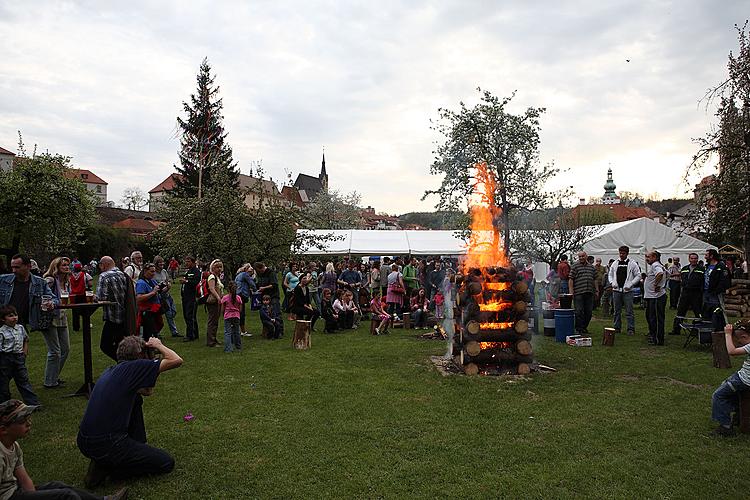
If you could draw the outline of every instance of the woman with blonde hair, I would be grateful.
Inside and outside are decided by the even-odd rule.
[[[67,321],[67,309],[56,309],[50,326],[42,332],[48,350],[44,378],[44,387],[50,389],[60,387],[64,382],[59,377],[69,354],[70,346],[69,333]],[[44,278],[52,291],[59,300],[64,296],[70,297],[70,259],[66,257],[56,257],[50,264]]]
[[[223,272],[223,262],[219,259],[215,259],[210,263],[209,270],[209,274],[207,281],[209,292],[206,302],[206,307],[208,316],[207,325],[207,347],[213,347],[217,345],[217,338],[216,336],[218,328],[220,309],[220,304],[223,293],[224,286],[221,280],[221,276]]]

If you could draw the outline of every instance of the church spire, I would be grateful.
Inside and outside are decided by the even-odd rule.
[[[327,191],[328,189],[328,175],[326,170],[325,157],[325,148],[323,148],[323,153],[322,157],[321,170],[319,176],[322,185],[324,190]]]
[[[616,190],[616,186],[613,180],[612,170],[610,166],[607,173],[607,180],[605,183],[604,188],[605,192],[602,200],[604,204],[619,204],[620,200],[617,196],[615,190]]]

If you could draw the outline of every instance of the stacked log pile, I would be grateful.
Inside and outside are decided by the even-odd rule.
[[[457,284],[460,285],[458,297],[458,306],[461,312],[460,327],[458,334],[454,338],[453,350],[457,364],[467,375],[486,374],[526,374],[530,372],[533,361],[533,355],[529,330],[527,304],[530,299],[527,285],[522,281],[517,281],[517,273],[501,267],[492,267],[487,269],[471,269],[464,275],[457,276]]]
[[[728,318],[745,319],[750,320],[750,280],[744,279],[733,279],[731,287],[726,292],[724,296],[725,312]]]

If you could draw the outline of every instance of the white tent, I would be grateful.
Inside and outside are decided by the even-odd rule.
[[[305,250],[303,255],[375,255],[379,256],[388,255],[460,255],[466,253],[466,244],[463,239],[456,237],[456,231],[450,230],[424,231],[372,230],[297,230],[302,233],[321,235],[331,235],[336,238],[322,247],[312,247]]]
[[[654,249],[660,252],[662,256],[662,262],[666,263],[668,258],[679,257],[683,265],[687,264],[688,253],[696,253],[702,258],[705,250],[712,245],[687,235],[680,234],[671,228],[647,218],[638,219],[603,225],[597,235],[584,244],[584,250],[590,255],[601,258],[605,265],[609,259],[618,259],[618,248],[622,245],[627,245],[630,249],[630,258],[637,261],[642,269],[646,270],[645,255],[648,250]]]
[[[332,235],[338,239],[328,243],[324,248],[315,247],[305,250],[304,255],[380,255],[462,255],[466,253],[467,242],[458,236],[455,230],[396,231],[380,230],[298,230],[302,232],[313,233],[320,235]],[[597,234],[584,245],[584,250],[590,255],[602,258],[603,263],[618,257],[618,247],[622,245],[630,246],[630,256],[645,270],[645,254],[647,250],[656,249],[663,255],[662,261],[666,263],[667,258],[678,256],[683,263],[687,263],[687,255],[692,252],[698,253],[702,259],[703,252],[711,245],[690,236],[679,234],[673,229],[647,218],[642,218],[634,220],[621,222],[599,226]],[[546,272],[540,267],[535,266],[535,273],[538,279],[543,279]],[[570,255],[571,261],[575,262],[575,255]]]

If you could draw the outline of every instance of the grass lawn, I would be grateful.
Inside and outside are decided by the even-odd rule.
[[[549,498],[572,497],[623,498],[747,498],[747,488],[737,475],[747,457],[749,438],[717,439],[707,436],[714,426],[710,419],[711,391],[732,371],[712,369],[709,349],[681,347],[685,337],[667,337],[668,346],[659,348],[646,345],[644,312],[637,308],[637,336],[619,336],[613,348],[601,347],[601,330],[610,323],[596,316],[590,329],[595,339],[593,348],[572,348],[540,335],[534,338],[536,359],[559,370],[555,374],[537,374],[521,380],[491,377],[440,376],[428,359],[445,351],[444,343],[417,340],[414,333],[397,330],[384,337],[368,336],[369,321],[358,330],[336,335],[313,334],[311,351],[297,353],[291,346],[289,324],[283,341],[259,339],[257,313],[251,313],[253,335],[239,353],[224,354],[220,348],[205,348],[205,311],[200,311],[201,340],[189,344],[165,339],[186,360],[182,368],[161,375],[155,393],[144,405],[150,444],[167,449],[176,457],[176,469],[166,476],[130,482],[133,498],[409,498],[464,497]],[[83,383],[81,334],[72,333],[71,355],[62,375],[67,381],[67,390],[42,389],[45,346],[41,333],[32,333],[28,368],[46,410],[36,415],[31,435],[22,442],[26,466],[35,481],[60,480],[80,486],[88,463],[76,448],[75,437],[86,399],[62,397]],[[99,374],[110,362],[98,349],[101,313],[94,314],[94,373]],[[192,422],[182,422],[188,411],[196,417]],[[735,371],[742,360],[734,358]]]

